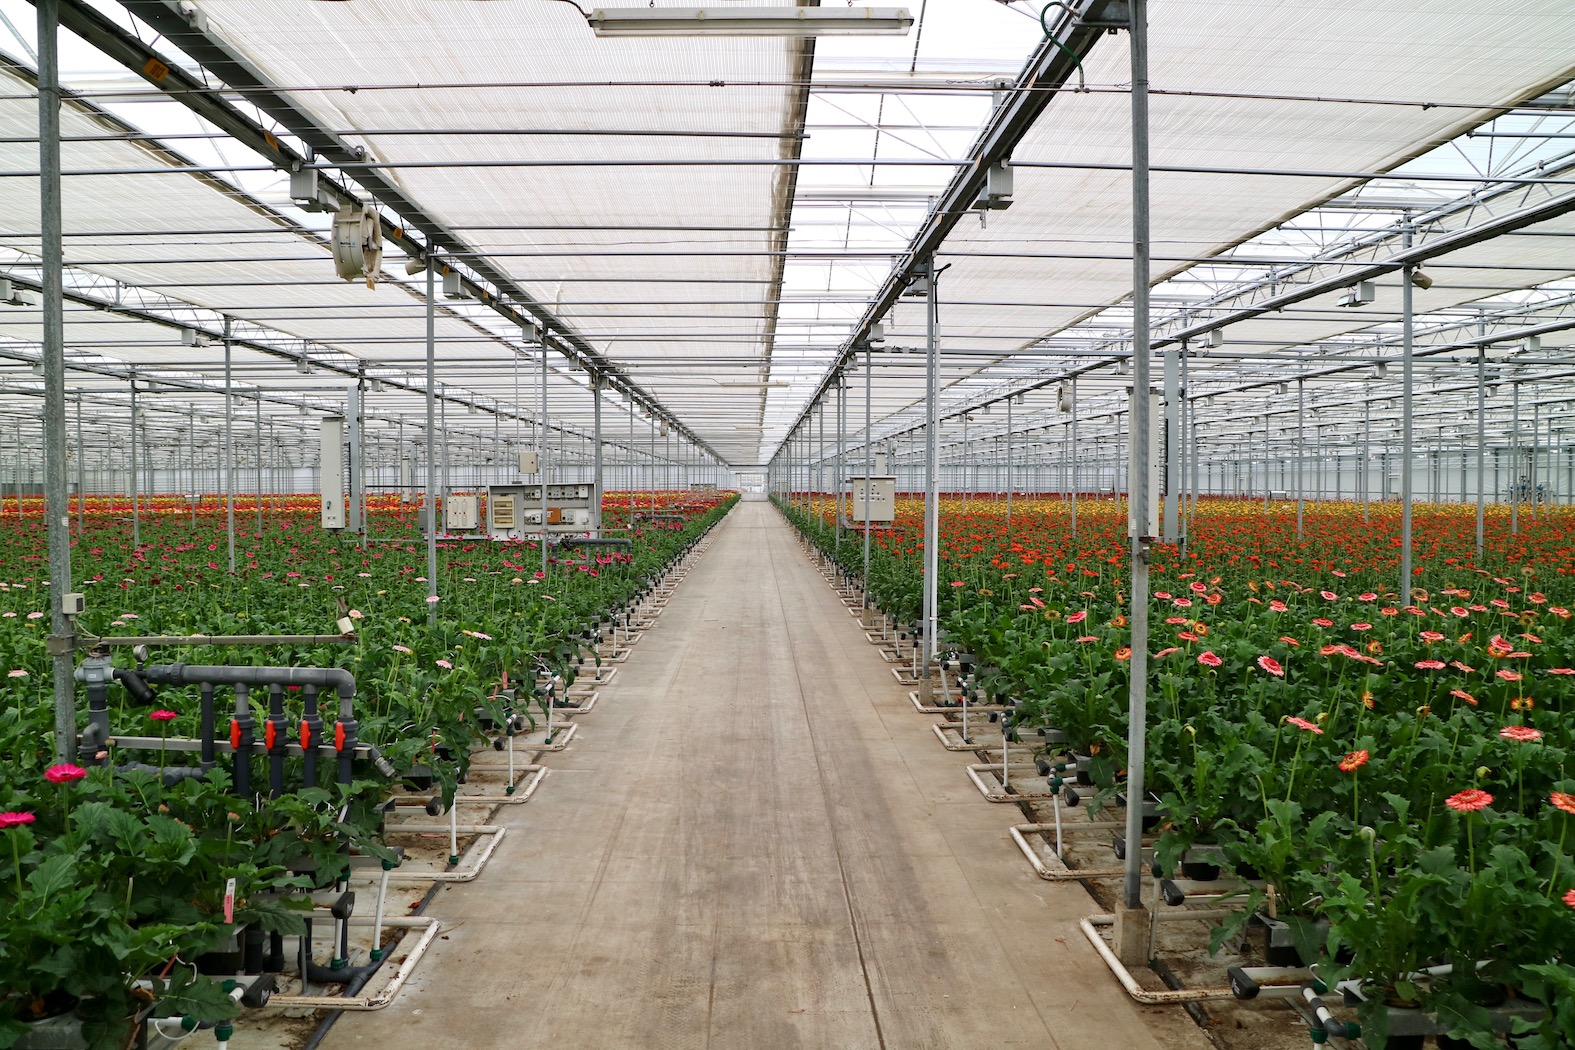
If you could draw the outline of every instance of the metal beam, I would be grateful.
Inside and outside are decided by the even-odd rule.
[[[476,287],[477,299],[515,324],[538,323],[557,337],[553,348],[580,366],[613,378],[631,397],[666,420],[694,444],[710,446],[671,415],[659,401],[628,378],[572,328],[418,204],[402,188],[365,161],[364,151],[323,126],[313,114],[280,95],[266,77],[236,50],[210,33],[200,17],[190,18],[160,0],[130,0],[124,6],[265,114],[277,120],[311,150],[311,157],[291,150],[223,97],[227,89],[210,87],[181,72],[146,45],[78,0],[59,0],[62,16],[79,35],[259,153],[282,170],[298,170],[323,159],[355,170],[356,181],[377,200],[412,222],[427,240],[424,246],[411,240],[404,229],[380,217],[385,239],[415,257],[431,259],[435,252],[466,256],[468,266],[494,289]],[[357,196],[340,184],[330,189],[351,204]]]

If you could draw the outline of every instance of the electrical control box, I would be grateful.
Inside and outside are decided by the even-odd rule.
[[[487,490],[488,509],[486,534],[491,538],[503,540],[529,538],[543,531],[542,487],[538,485],[492,485]],[[546,485],[545,531],[549,533],[578,533],[595,528],[595,486],[590,483],[562,483]]]
[[[518,470],[520,474],[532,475],[540,473],[540,462],[539,453],[533,450],[519,451],[518,458]]]
[[[320,495],[321,527],[325,529],[342,530],[347,527],[347,503],[344,490],[345,464],[345,420],[331,417],[320,421]]]
[[[849,521],[854,524],[889,524],[894,520],[895,508],[895,488],[896,478],[892,476],[870,476],[866,491],[866,478],[859,476],[850,479],[846,487],[849,503]]]
[[[451,533],[475,531],[479,526],[478,497],[472,493],[467,495],[450,495],[445,502],[445,529]]]

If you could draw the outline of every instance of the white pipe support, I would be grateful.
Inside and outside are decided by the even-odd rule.
[[[375,1011],[388,1006],[408,980],[412,971],[434,941],[442,923],[436,918],[420,917],[416,918],[394,917],[384,920],[384,926],[423,930],[415,946],[402,962],[391,979],[375,994],[352,997],[336,996],[301,995],[292,996],[276,994],[270,997],[266,1007],[326,1009],[360,1012]]]
[[[1095,914],[1079,919],[1079,927],[1132,1000],[1143,1005],[1175,1005],[1235,998],[1230,988],[1210,988],[1155,991],[1145,990],[1110,948],[1098,928],[1113,926],[1116,918],[1110,914]]]
[[[1009,835],[1023,853],[1040,878],[1049,881],[1071,881],[1096,878],[1121,877],[1124,869],[1116,868],[1084,869],[1073,869],[1067,866],[1057,851],[1052,849],[1047,856],[1042,856],[1029,840],[1027,835],[1055,829],[1055,825],[1039,824],[1013,825],[1009,830]]]
[[[515,777],[511,777],[510,787],[514,793],[501,795],[477,795],[455,794],[455,806],[462,804],[485,804],[490,806],[523,804],[529,800],[549,771],[548,767],[537,764],[529,764],[518,767]],[[485,766],[479,767],[473,764],[472,770],[488,770]]]
[[[486,842],[478,851],[474,845],[466,852],[476,854],[468,865],[443,871],[421,871],[397,869],[390,873],[390,880],[398,882],[426,882],[457,883],[473,881],[479,876],[506,833],[506,829],[495,825],[455,825],[414,825],[408,824],[388,829],[389,833],[425,833],[449,831],[451,827],[456,834],[487,836]]]
[[[1009,793],[1004,790],[995,790],[986,784],[981,774],[988,772],[1004,771],[1003,765],[998,763],[975,763],[967,766],[966,771],[969,778],[988,801],[995,802],[1008,802],[1046,800],[1055,798],[1057,793],[1048,791],[1029,791],[1018,793]]]

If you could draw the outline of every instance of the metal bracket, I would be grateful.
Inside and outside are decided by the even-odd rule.
[[[1128,0],[1095,0],[1079,20],[1081,24],[1092,27],[1105,29],[1112,32],[1129,28],[1131,23],[1131,12]]]
[[[45,637],[47,655],[53,657],[68,656],[75,652],[77,645],[77,636],[73,634],[51,634]]]

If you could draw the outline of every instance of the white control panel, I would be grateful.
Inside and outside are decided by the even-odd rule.
[[[895,508],[895,476],[870,476],[866,491],[866,479],[861,476],[849,480],[847,489],[849,496],[849,520],[855,524],[889,524],[894,520]]]

